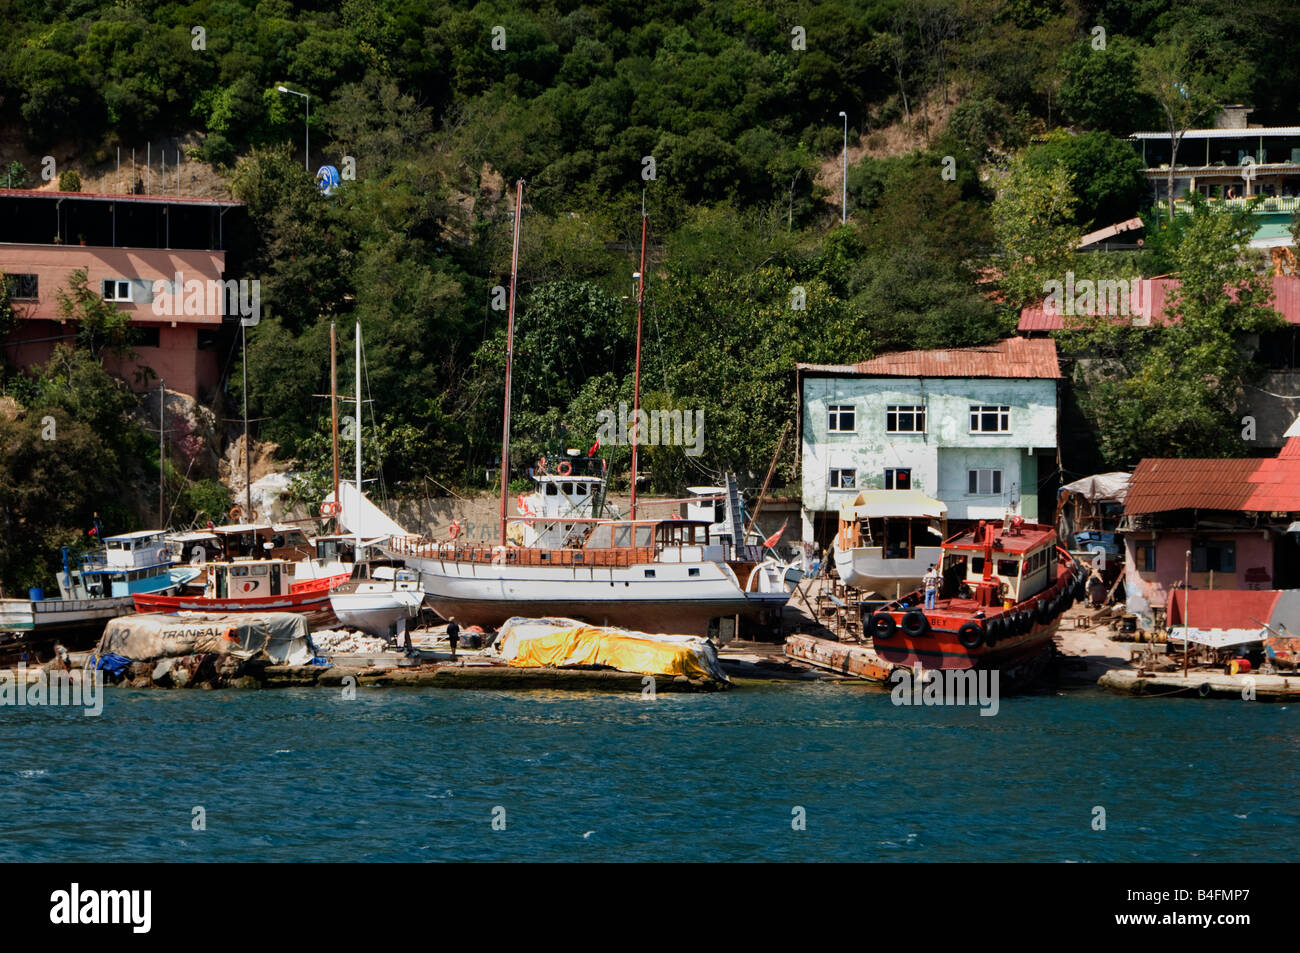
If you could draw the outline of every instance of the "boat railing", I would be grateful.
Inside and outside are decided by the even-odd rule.
[[[610,548],[537,548],[472,545],[458,545],[454,542],[436,542],[414,537],[395,537],[388,546],[389,551],[407,556],[451,562],[496,565],[600,567],[622,567],[655,561],[655,550],[653,546],[645,546]]]

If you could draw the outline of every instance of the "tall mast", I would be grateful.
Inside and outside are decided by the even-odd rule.
[[[333,464],[333,502],[342,509],[339,497],[339,462],[337,386],[337,343],[335,322],[331,322],[330,334],[331,400],[332,458]],[[334,517],[337,529],[338,518]]]
[[[362,396],[361,385],[362,381],[361,364],[362,357],[361,328],[358,317],[355,333],[355,393],[356,397],[355,442],[355,476],[357,495],[357,508],[354,517],[354,531],[356,539],[357,559],[361,558],[360,548],[361,540],[362,460]]]
[[[636,515],[638,465],[639,401],[643,307],[644,296],[647,223],[643,193],[641,253],[638,281],[636,344],[632,425],[631,493],[630,500],[630,518],[635,521]]]
[[[166,529],[165,498],[165,396],[165,379],[160,379],[159,393],[160,397],[160,441],[159,445],[160,459],[159,509],[159,529]]]
[[[503,428],[500,475],[501,484],[500,499],[500,545],[507,546],[507,503],[509,488],[508,482],[512,373],[513,357],[513,334],[516,300],[520,226],[522,215],[522,199],[523,179],[518,179],[517,186],[513,238],[510,288],[508,310]]]
[[[241,318],[241,341],[243,353],[243,411],[245,471],[246,493],[244,518],[252,523],[251,490],[251,471],[248,418],[248,393],[246,324]]]

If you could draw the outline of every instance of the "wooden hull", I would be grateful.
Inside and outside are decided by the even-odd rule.
[[[339,621],[331,606],[328,588],[294,592],[287,595],[250,598],[211,598],[199,596],[152,596],[138,595],[134,597],[136,611],[144,613],[200,612],[218,614],[262,613],[271,612],[292,612],[304,615],[312,630],[335,627]]]

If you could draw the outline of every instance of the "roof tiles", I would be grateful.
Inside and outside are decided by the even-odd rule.
[[[1061,375],[1054,340],[1014,337],[981,347],[905,351],[884,354],[869,360],[850,365],[798,364],[800,370],[849,376],[876,376],[934,378],[982,377],[987,378],[1036,378],[1059,379]]]

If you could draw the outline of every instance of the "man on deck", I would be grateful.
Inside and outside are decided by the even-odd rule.
[[[928,572],[923,576],[923,583],[925,594],[925,609],[930,610],[935,608],[937,593],[940,581],[940,575],[934,564],[930,564]]]

